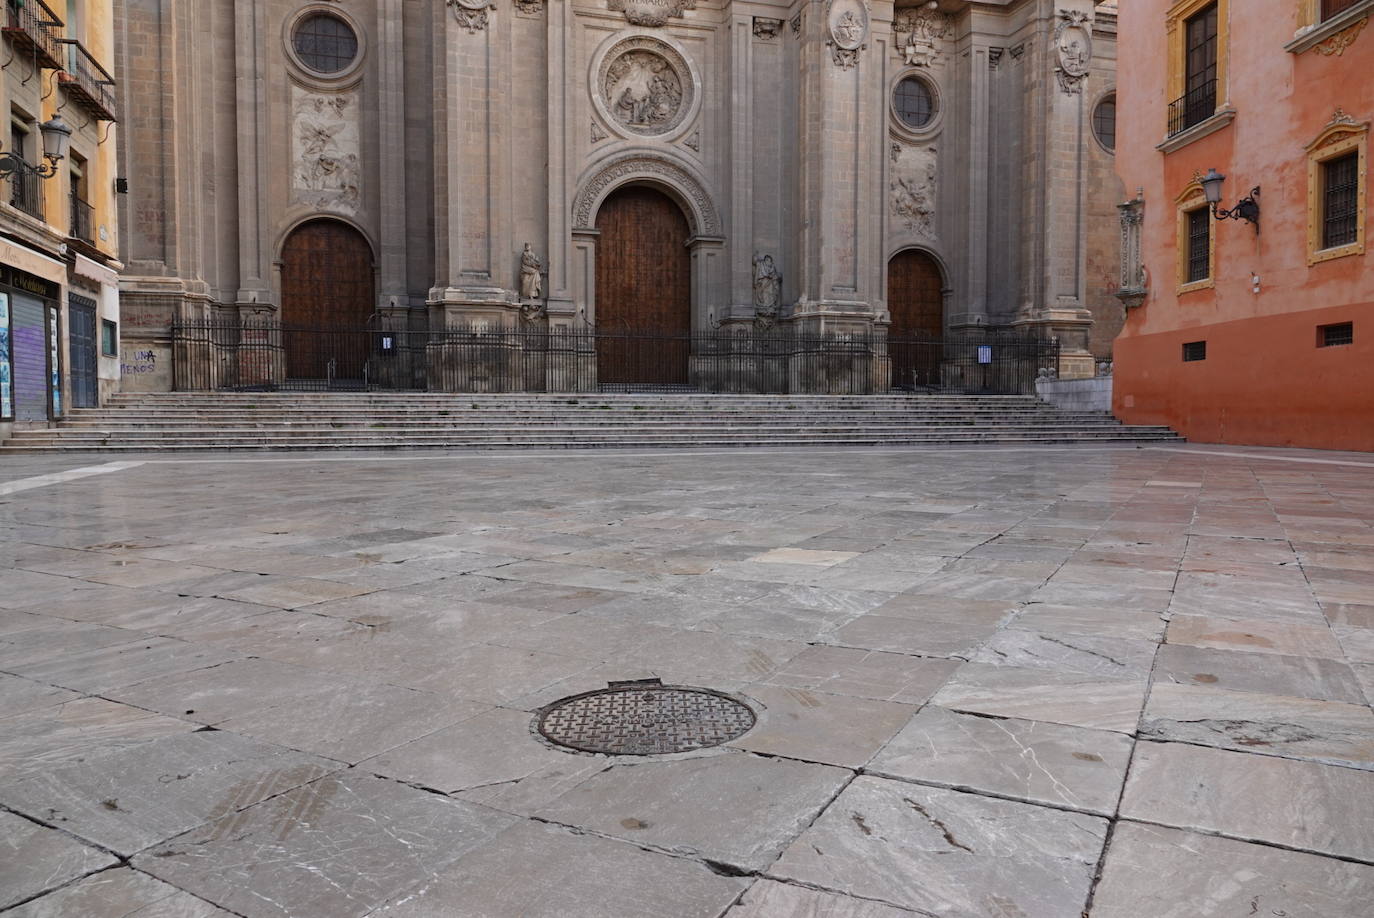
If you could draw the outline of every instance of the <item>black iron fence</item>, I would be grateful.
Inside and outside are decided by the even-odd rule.
[[[974,330],[933,338],[888,336],[882,329],[848,334],[805,334],[787,330],[724,329],[688,334],[542,328],[451,328],[435,331],[400,328],[330,329],[296,327],[270,322],[182,322],[173,327],[175,388],[179,389],[366,391],[382,389],[466,392],[680,392],[859,394],[912,391],[1031,395],[1039,371],[1058,368],[1058,347],[1055,341],[1004,330]]]

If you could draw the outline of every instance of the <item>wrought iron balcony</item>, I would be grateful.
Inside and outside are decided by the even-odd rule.
[[[1168,110],[1168,136],[1172,137],[1206,120],[1216,113],[1217,89],[1217,81],[1213,79],[1199,85],[1171,103]]]
[[[90,54],[80,42],[73,39],[64,39],[63,43],[68,45],[64,69],[57,77],[71,98],[99,120],[117,121],[117,106],[114,92],[115,80]]]
[[[69,234],[71,238],[94,246],[95,242],[93,207],[77,195],[73,193],[70,198],[71,208]]]
[[[10,201],[11,205],[28,214],[41,220],[46,219],[44,208],[44,179],[36,173],[25,171],[12,173],[8,179],[10,186]]]
[[[60,43],[60,35],[64,25],[61,19],[41,0],[5,0],[2,23],[4,34],[9,37],[16,49],[26,57],[31,56],[40,69],[62,69],[65,56]]]

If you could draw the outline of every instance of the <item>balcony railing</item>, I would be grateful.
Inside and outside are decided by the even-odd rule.
[[[3,30],[17,49],[25,55],[31,55],[40,69],[63,69],[64,56],[60,41],[60,34],[64,26],[62,20],[41,0],[5,0],[3,16]]]
[[[70,196],[71,209],[69,237],[91,245],[95,244],[93,207],[74,193]]]
[[[44,206],[43,179],[38,174],[25,171],[20,171],[9,175],[11,205],[28,214],[39,219],[45,219]]]
[[[117,106],[114,92],[115,80],[90,54],[80,42],[73,39],[64,39],[63,43],[67,45],[65,66],[58,79],[70,96],[99,120],[116,121]]]
[[[1206,120],[1216,113],[1217,81],[1213,79],[1201,84],[1170,104],[1168,111],[1168,135],[1172,137]]]

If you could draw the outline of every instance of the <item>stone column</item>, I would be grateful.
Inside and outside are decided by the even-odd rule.
[[[404,64],[404,13],[402,0],[379,0],[377,24],[378,68],[378,149],[380,228],[378,236],[378,256],[379,278],[376,309],[381,314],[403,313],[409,309],[407,235],[406,152],[404,143],[406,106]]]
[[[548,199],[547,236],[547,308],[551,327],[570,328],[579,306],[574,291],[574,258],[585,254],[584,247],[573,242],[571,227],[572,198],[575,192],[569,170],[574,154],[568,123],[572,113],[578,109],[574,102],[574,83],[571,72],[573,30],[570,20],[570,0],[548,0],[546,7],[547,53],[547,98],[545,119],[548,135],[547,195]]]
[[[272,110],[267,97],[267,42],[275,38],[270,26],[269,5],[265,0],[237,0],[235,22],[235,88],[238,135],[238,168],[237,183],[239,210],[239,275],[235,301],[241,311],[251,314],[261,310],[266,303],[276,308],[272,283],[273,235],[267,220],[269,183],[268,114]]]

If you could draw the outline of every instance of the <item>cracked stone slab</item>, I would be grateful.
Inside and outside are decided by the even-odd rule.
[[[1144,737],[1322,761],[1374,770],[1374,715],[1368,706],[1245,692],[1233,692],[1210,687],[1157,682],[1152,689],[1139,732]]]
[[[150,876],[123,866],[88,876],[75,883],[28,902],[6,913],[6,918],[151,918],[233,918],[230,913],[181,891]]]
[[[808,647],[766,680],[767,684],[827,693],[922,705],[952,674],[961,664],[957,661],[912,658],[906,655],[850,648],[817,645]]]
[[[646,760],[635,764],[618,763],[577,786],[536,814],[540,818],[626,839],[633,843],[727,863],[743,870],[758,870],[770,863],[832,798],[851,774],[845,769],[780,759],[766,759],[734,751],[683,758]]]
[[[822,567],[831,567],[860,556],[861,552],[816,550],[795,548],[778,548],[747,559],[749,563],[772,564],[789,564]]]
[[[21,677],[0,673],[0,701],[7,717],[69,701],[75,700],[81,697],[78,693],[51,685]]]
[[[1040,721],[1134,734],[1145,699],[1146,682],[1143,678],[1111,679],[1099,676],[1059,672],[1054,670],[969,663],[960,667],[942,689],[930,701],[943,707],[967,712]]]
[[[78,761],[97,751],[134,746],[166,736],[195,730],[195,724],[99,698],[83,698],[37,709],[0,720],[0,780],[12,782]]]
[[[957,788],[964,788],[1108,816],[1114,814],[1129,760],[1133,741],[1118,733],[1030,721],[982,717],[953,712],[932,705],[924,708],[867,766],[867,773]]]
[[[1113,677],[1146,675],[1151,667],[1158,645],[1150,641],[1068,634],[1061,635],[1015,629],[1006,629],[997,633],[970,658],[972,662],[1058,670],[1073,673]]]
[[[91,755],[79,763],[45,772],[0,788],[0,802],[126,857],[166,839],[337,770],[340,765],[219,731],[180,734],[126,749]]]
[[[990,915],[1014,915],[1026,918],[1060,918],[1081,913],[1106,835],[1107,822],[1097,817],[862,775],[853,782],[767,873],[771,876],[888,903],[943,918],[985,918]]]
[[[1116,609],[1053,605],[1037,603],[1026,607],[1016,615],[1013,626],[1020,629],[1063,635],[1083,635],[1159,642],[1162,638],[1166,624],[1159,613]]]
[[[1308,854],[1160,827],[1124,822],[1117,827],[1094,898],[1092,918],[1195,918],[1199,915],[1322,918],[1347,918],[1364,913],[1374,899],[1374,867]]]
[[[118,861],[108,853],[82,844],[64,833],[39,825],[12,813],[0,811],[0,909],[39,895],[84,875],[113,865]]]
[[[1190,615],[1177,615],[1171,620],[1167,633],[1167,642],[1172,643],[1248,652],[1324,658],[1340,660],[1344,656],[1340,645],[1324,622],[1313,625],[1302,625],[1256,620],[1227,619]]]
[[[1330,659],[1269,654],[1261,656],[1249,653],[1177,644],[1161,645],[1156,661],[1154,676],[1156,683],[1172,682],[1184,685],[1210,686],[1231,691],[1250,692],[1363,704],[1365,699],[1356,673],[1345,663]]]
[[[823,636],[825,643],[865,650],[873,650],[925,656],[966,658],[996,631],[996,626],[988,623],[902,618],[871,613],[862,615],[845,625]]]
[[[1175,743],[1139,743],[1119,812],[1126,818],[1374,862],[1374,773],[1349,768]]]
[[[443,871],[419,891],[410,893],[398,902],[373,914],[377,918],[508,918],[606,918],[610,916],[671,916],[675,918],[715,918],[749,885],[746,879],[716,875],[700,862],[645,851],[632,845],[593,836],[577,835],[559,827],[522,822]]]
[[[28,664],[12,664],[7,669],[20,675],[83,692],[104,693],[116,688],[167,675],[192,672],[240,658],[241,654],[230,649],[159,637],[151,637],[126,643],[94,649]]]
[[[179,836],[134,860],[134,866],[196,896],[239,914],[288,918],[358,918],[428,881],[467,852],[488,842],[515,821],[514,817],[376,778],[353,774],[327,777]]]
[[[259,585],[247,586],[218,594],[220,598],[286,609],[294,609],[328,601],[346,598],[372,592],[371,587],[310,578],[293,578],[266,582]]]
[[[911,918],[912,912],[881,903],[764,879],[759,879],[745,894],[741,901],[726,913],[725,918],[822,918]]]
[[[745,688],[744,695],[762,706],[761,716],[753,729],[727,745],[762,754],[782,756],[850,768],[859,768],[910,719],[917,707],[911,705],[821,693],[795,688],[755,685]]]

